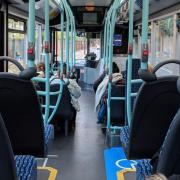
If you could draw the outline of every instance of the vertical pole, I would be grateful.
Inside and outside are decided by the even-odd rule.
[[[46,90],[45,88],[46,92],[46,101],[45,116],[45,120],[46,124],[48,122],[49,114],[50,97],[50,87],[49,80],[50,76],[49,74],[50,70],[49,63],[49,0],[45,0],[45,68],[46,84],[45,82]]]
[[[142,18],[142,54],[141,69],[147,69],[148,63],[148,53],[149,55],[148,50],[149,52],[148,47],[148,31],[149,27],[148,29],[149,12],[149,0],[143,0]]]
[[[103,61],[104,65],[104,69],[105,71],[106,62],[105,58],[106,60],[106,50],[107,36],[107,20],[106,18],[105,23],[104,33],[104,37],[103,50],[103,59],[104,63]]]
[[[32,54],[31,53],[32,57],[28,56],[28,67],[34,67],[34,62],[35,56],[34,58],[35,50],[35,0],[31,0],[30,2],[29,0],[29,12],[28,27],[28,31],[29,37],[28,35],[29,48],[27,49],[30,49]],[[29,50],[28,55],[30,52]]]
[[[76,60],[76,33],[75,20],[74,15],[73,17],[73,28],[74,26],[73,35],[73,68],[75,66]]]
[[[109,54],[108,60],[109,64],[109,68],[108,70],[109,76],[108,89],[108,93],[107,108],[108,117],[107,122],[107,129],[110,129],[111,125],[111,112],[110,108],[111,104],[111,98],[112,84],[112,80],[113,78],[112,73],[112,69],[113,53],[113,41],[115,25],[116,20],[117,16],[117,9],[120,4],[118,6],[119,1],[117,0],[116,0],[114,4],[113,3],[112,14],[109,16],[111,16],[111,20],[109,26],[110,24],[109,28],[110,26],[109,36],[110,38],[108,44],[109,42],[109,50],[108,48]]]
[[[66,15],[66,19],[67,23],[66,24],[66,61],[67,67],[66,72],[67,70],[67,76],[69,76],[69,31],[70,27],[68,26],[70,26],[69,17],[67,9],[66,2],[64,3],[65,7]]]
[[[131,90],[132,86],[131,88],[132,72],[132,63],[133,47],[133,34],[134,26],[133,28],[134,24],[133,26],[134,18],[134,13],[133,15],[134,11],[134,0],[130,0],[129,3],[129,37],[128,44],[129,42],[128,47],[128,65],[127,72],[128,70],[127,74],[128,72],[127,79],[127,93],[126,91],[127,96],[126,105],[127,109],[127,113],[128,125],[130,126],[132,118],[132,112],[131,108],[132,104],[131,99]]]
[[[62,79],[63,73],[63,68],[64,54],[64,11],[62,11],[61,14],[61,68],[60,66],[61,77]]]

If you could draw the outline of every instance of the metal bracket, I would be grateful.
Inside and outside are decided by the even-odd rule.
[[[148,62],[149,53],[148,44],[142,44],[142,62],[146,62],[144,63]]]
[[[45,53],[50,53],[50,45],[49,41],[47,41],[44,43],[44,47]]]
[[[112,74],[110,74],[109,77],[109,81],[112,82],[113,78]]]
[[[29,42],[28,45],[28,60],[30,60],[34,61],[35,59],[35,44],[33,42]]]
[[[133,53],[133,44],[129,43],[128,46],[128,55],[132,55]]]

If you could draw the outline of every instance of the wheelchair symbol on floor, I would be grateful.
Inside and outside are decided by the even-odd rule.
[[[117,163],[115,163],[118,168],[123,169],[135,169],[135,167],[137,164],[137,162],[133,160],[122,159],[117,161],[115,162]]]

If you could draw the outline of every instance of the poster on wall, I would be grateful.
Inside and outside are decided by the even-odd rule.
[[[122,34],[116,34],[114,35],[113,46],[117,47],[121,47],[122,45]]]

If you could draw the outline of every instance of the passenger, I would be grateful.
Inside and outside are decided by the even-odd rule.
[[[168,180],[163,174],[157,173],[159,174],[155,174],[146,178],[146,180]]]
[[[95,97],[95,109],[97,112],[98,107],[105,92],[107,88],[109,80],[109,76],[107,75],[99,85],[96,92]],[[115,83],[121,80],[123,80],[123,77],[116,63],[113,63],[113,70],[112,79],[112,83]]]
[[[152,73],[153,69],[153,68],[152,64],[148,63],[148,71]]]
[[[37,69],[38,77],[44,78],[45,76],[45,64],[42,62],[37,64]]]
[[[106,72],[103,72],[99,78],[95,81],[93,86],[94,92],[96,92],[99,85],[103,80],[106,75]],[[113,73],[119,73],[119,69],[116,63],[114,61],[113,63]]]
[[[71,103],[73,107],[74,107],[76,111],[80,111],[80,107],[78,99],[80,98],[81,94],[81,87],[77,84],[76,79],[69,79],[68,86],[67,86],[71,96]],[[51,84],[54,84],[59,83],[59,78],[56,77],[56,78],[52,76],[50,82],[51,80]],[[63,74],[66,74],[66,63],[64,63],[63,68]],[[65,77],[64,79],[65,83],[67,80]]]

